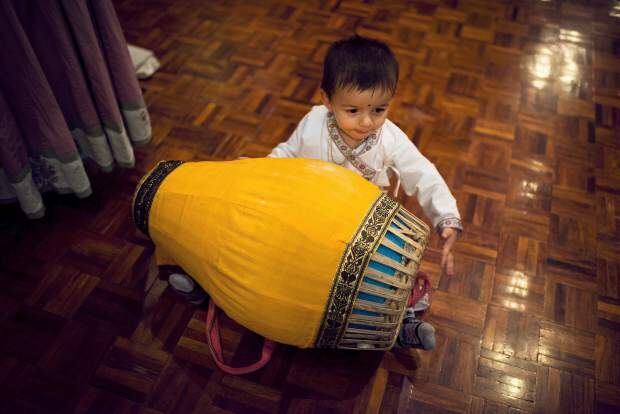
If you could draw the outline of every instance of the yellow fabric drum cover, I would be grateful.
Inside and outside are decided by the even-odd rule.
[[[347,324],[352,326],[352,339],[370,330],[370,341],[379,349],[389,348],[396,338],[411,280],[416,271],[428,237],[428,227],[413,217],[416,229],[404,228],[404,223],[413,219],[398,203],[381,193],[379,189],[353,172],[332,164],[316,160],[263,158],[222,162],[197,162],[161,161],[141,182],[134,197],[133,213],[136,224],[155,243],[159,258],[181,267],[201,285],[220,308],[235,321],[272,340],[301,347],[356,347],[356,338],[345,342]],[[389,301],[384,301],[394,319],[389,329],[370,327],[371,322],[387,320],[370,304],[362,301],[358,317],[363,324],[351,325],[349,320],[369,262],[390,226],[408,242],[391,248],[405,255],[393,283],[390,278],[378,274],[377,278],[389,284]],[[375,329],[390,331],[384,338],[374,339]],[[378,294],[371,285],[368,295]],[[394,221],[399,213],[408,217]],[[405,293],[395,292],[401,284]]]

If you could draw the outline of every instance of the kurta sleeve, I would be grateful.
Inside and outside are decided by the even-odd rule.
[[[298,157],[301,149],[302,143],[302,138],[303,132],[307,122],[310,112],[304,116],[304,117],[299,123],[297,127],[286,142],[283,142],[274,147],[268,157],[281,158],[293,158]]]
[[[444,227],[452,227],[462,231],[462,226],[456,200],[433,163],[423,156],[411,141],[401,131],[402,135],[397,133],[394,148],[391,158],[400,175],[402,187],[407,195],[415,195],[425,214],[432,222],[433,226],[440,232]]]

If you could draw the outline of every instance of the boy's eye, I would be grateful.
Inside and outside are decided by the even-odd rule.
[[[358,111],[357,109],[351,108],[353,109],[348,109],[347,112],[353,114],[357,113]]]
[[[376,108],[375,111],[377,113],[381,113],[385,111],[385,108]]]

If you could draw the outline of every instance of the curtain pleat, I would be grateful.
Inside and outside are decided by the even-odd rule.
[[[41,217],[45,211],[41,196],[42,192],[74,193],[77,197],[85,197],[91,194],[91,186],[82,161],[87,157],[105,171],[111,171],[115,165],[131,168],[135,162],[133,145],[147,143],[151,135],[150,120],[128,52],[126,43],[112,4],[107,0],[84,1],[74,0],[48,1],[0,1],[0,95],[0,202],[18,201],[28,217]]]

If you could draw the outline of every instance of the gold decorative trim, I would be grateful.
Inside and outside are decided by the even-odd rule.
[[[332,112],[328,112],[327,117],[327,127],[330,138],[342,154],[354,167],[360,171],[365,179],[372,181],[377,172],[378,171],[371,167],[360,158],[361,155],[369,151],[375,146],[376,146],[381,136],[382,127],[372,132],[355,151],[345,142]],[[331,144],[329,148],[331,149]]]
[[[347,324],[359,287],[371,256],[378,246],[394,216],[400,207],[399,203],[382,193],[370,209],[357,230],[351,242],[347,246],[343,254],[334,278],[334,282],[328,298],[323,319],[315,344],[316,348],[336,348]]]

